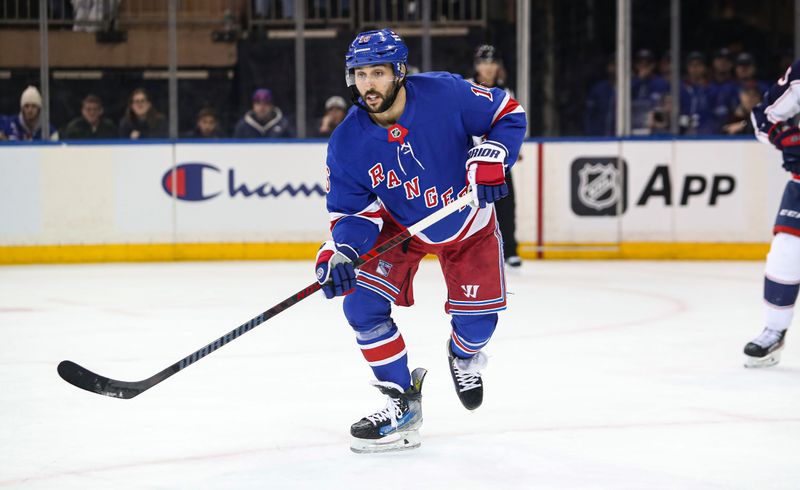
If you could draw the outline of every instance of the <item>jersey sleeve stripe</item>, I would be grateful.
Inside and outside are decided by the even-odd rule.
[[[383,222],[380,211],[380,206],[376,200],[366,208],[356,213],[352,214],[336,212],[329,212],[330,228],[332,230],[340,220],[346,217],[353,217],[365,219],[377,225],[379,229],[382,228]]]
[[[492,120],[492,127],[499,120],[505,116],[512,113],[524,113],[524,110],[516,100],[510,97],[510,95],[506,94],[502,102],[495,113]]]

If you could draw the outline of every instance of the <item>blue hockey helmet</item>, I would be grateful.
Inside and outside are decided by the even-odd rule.
[[[379,30],[366,31],[358,34],[351,43],[345,57],[347,86],[355,86],[354,68],[363,66],[383,64],[387,63],[391,64],[396,78],[401,80],[404,76],[404,71],[400,68],[406,66],[408,58],[408,48],[400,36],[390,29],[386,28]]]

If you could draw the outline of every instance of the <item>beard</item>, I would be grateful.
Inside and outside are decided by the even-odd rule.
[[[393,105],[399,90],[399,85],[396,81],[386,94],[372,89],[363,94],[359,94],[364,102],[364,107],[368,112],[377,114],[385,112]],[[377,108],[374,108],[369,105],[366,97],[371,95],[379,96],[381,101]]]

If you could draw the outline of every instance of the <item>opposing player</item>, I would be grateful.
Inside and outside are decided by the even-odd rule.
[[[745,346],[746,367],[761,367],[774,365],[779,362],[786,333],[792,319],[794,306],[800,286],[800,128],[789,120],[800,111],[800,60],[796,60],[787,70],[783,77],[766,92],[764,100],[753,109],[751,116],[756,135],[759,140],[773,145],[782,152],[784,169],[792,173],[792,178],[786,185],[773,231],[774,235],[765,269],[764,293],[766,326],[760,335]]]
[[[451,334],[447,342],[448,362],[458,397],[466,408],[474,410],[483,400],[483,382],[480,371],[487,363],[482,348],[489,342],[498,321],[498,312],[506,308],[502,242],[497,227],[493,203],[507,195],[506,171],[516,160],[526,128],[525,112],[514,99],[500,89],[472,84],[453,74],[440,72],[407,76],[407,47],[399,36],[388,29],[360,33],[351,44],[345,58],[347,83],[352,92],[354,105],[329,140],[327,161],[328,183],[327,207],[331,218],[332,240],[324,243],[317,254],[316,274],[327,298],[344,295],[343,314],[355,332],[356,342],[377,379],[375,386],[388,397],[386,407],[351,425],[352,449],[357,452],[373,452],[413,448],[420,445],[418,430],[422,423],[421,391],[425,370],[419,367],[410,373],[405,343],[391,316],[391,305],[408,306],[413,305],[413,280],[420,261],[427,253],[437,255],[447,284],[445,311],[451,315]],[[473,198],[473,205],[454,213],[399,246],[362,266],[356,275],[352,261],[372,247],[468,192]],[[485,141],[473,148],[472,137],[486,135]],[[420,322],[432,325],[431,319],[421,318]]]

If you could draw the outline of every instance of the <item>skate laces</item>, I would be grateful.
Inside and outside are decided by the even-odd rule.
[[[761,346],[759,347],[767,348],[776,343],[780,341],[783,333],[782,331],[773,330],[766,327],[759,336],[751,342]]]
[[[469,359],[453,358],[453,364],[455,375],[459,385],[459,391],[462,392],[471,390],[480,387],[481,377],[480,370],[486,367],[488,360],[486,355],[481,352],[479,352]]]
[[[402,417],[403,413],[400,399],[389,396],[385,407],[377,412],[365,418],[377,426],[388,419],[393,428],[397,428],[397,420]]]

